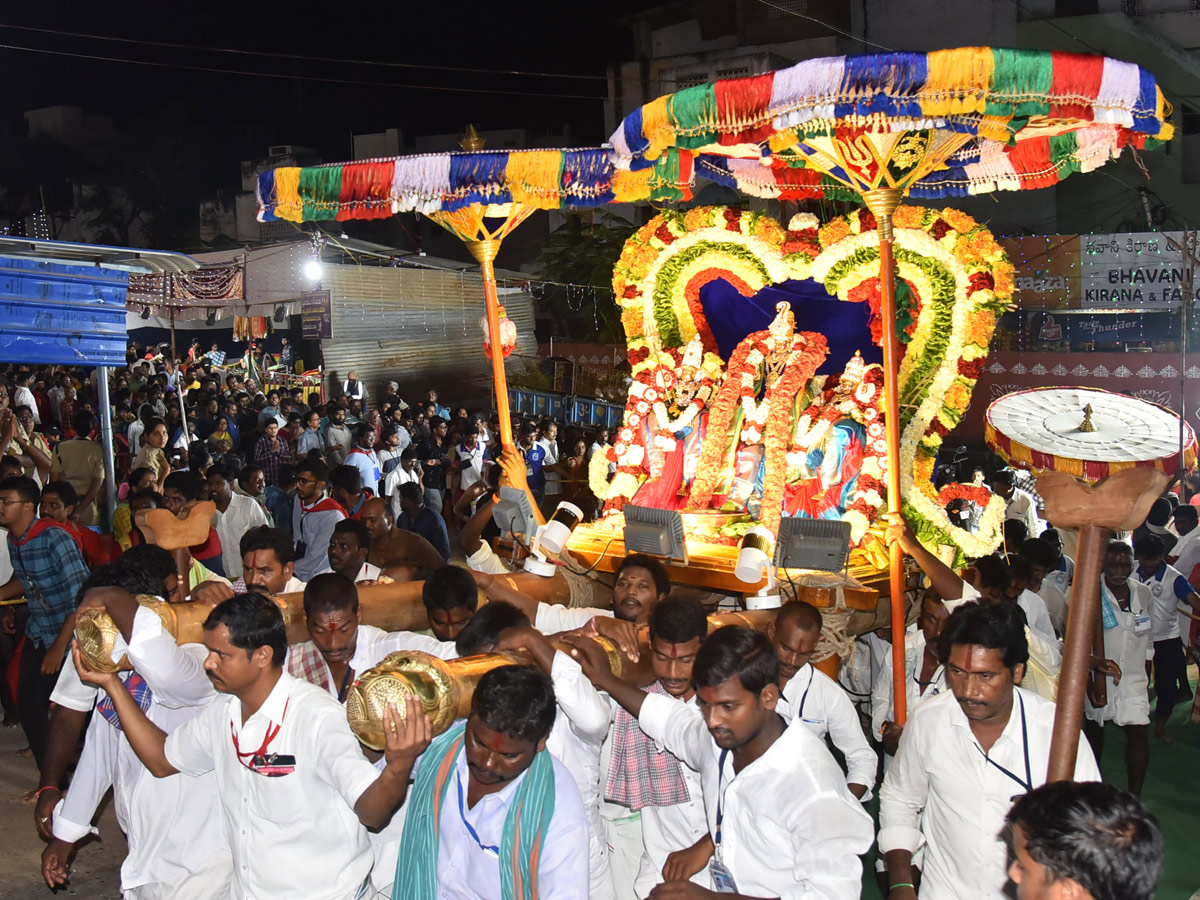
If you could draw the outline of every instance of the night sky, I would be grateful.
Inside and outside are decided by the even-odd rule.
[[[57,104],[82,105],[88,113],[113,115],[123,128],[194,128],[196,139],[212,149],[212,166],[195,174],[208,188],[237,185],[237,160],[265,155],[267,144],[298,144],[317,148],[329,162],[349,157],[350,135],[398,127],[410,136],[461,131],[468,121],[486,129],[524,127],[537,132],[558,132],[569,123],[574,145],[593,145],[605,139],[601,100],[546,96],[554,94],[601,98],[606,94],[605,63],[631,56],[631,36],[618,17],[654,4],[632,2],[476,3],[246,3],[173,4],[134,2],[7,5],[0,18],[0,122],[5,136],[22,132],[22,111]],[[278,58],[102,40],[15,29],[22,26],[165,43],[334,58],[596,76],[588,80],[445,71]],[[248,70],[285,76],[266,78],[71,57],[62,53],[116,57],[207,68]],[[469,89],[462,91],[420,90],[416,84]],[[305,80],[296,76],[362,82],[350,84]],[[12,47],[47,49],[56,54],[22,52]],[[479,88],[512,93],[480,93]]]

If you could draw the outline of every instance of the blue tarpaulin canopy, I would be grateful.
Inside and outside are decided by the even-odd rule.
[[[124,365],[126,349],[125,298],[128,286],[128,273],[96,266],[79,266],[0,256],[0,360],[33,364],[104,365]]]
[[[126,342],[125,303],[130,273],[180,272],[198,268],[198,263],[183,254],[127,248],[3,237],[0,241],[0,361],[12,363],[86,365],[119,365],[125,362]]]

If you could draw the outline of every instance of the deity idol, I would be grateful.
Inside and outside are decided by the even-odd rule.
[[[814,518],[842,518],[866,464],[868,474],[876,469],[883,429],[878,407],[884,373],[879,365],[866,365],[857,352],[840,375],[831,377],[822,385],[814,384],[814,400],[797,418],[788,458],[788,472],[783,511],[790,516],[801,515]]]
[[[659,355],[659,363],[648,375],[649,387],[643,395],[649,410],[644,420],[649,478],[638,491],[633,502],[638,505],[672,509],[685,507],[688,488],[693,480],[707,424],[707,408],[721,373],[721,362],[715,354],[704,352],[701,339],[698,334],[688,344],[681,355],[678,350],[662,350]]]
[[[818,333],[794,332],[794,318],[788,303],[779,303],[775,319],[766,330],[750,334],[738,344],[730,358],[726,377],[710,409],[707,433],[688,499],[688,508],[746,509],[772,531],[776,529],[781,514],[787,465],[786,454],[791,442],[793,417],[796,402],[827,354],[826,339]]]

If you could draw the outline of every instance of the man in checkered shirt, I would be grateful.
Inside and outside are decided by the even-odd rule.
[[[32,479],[24,476],[11,476],[0,481],[0,525],[8,529],[8,546],[14,577],[0,588],[0,599],[26,598],[29,614],[25,630],[26,642],[21,654],[17,703],[25,732],[39,769],[43,763],[50,695],[53,690],[68,647],[70,628],[64,627],[74,614],[77,592],[89,573],[79,545],[66,529],[48,519],[38,518],[39,488]],[[10,606],[6,611],[6,622],[11,612]]]

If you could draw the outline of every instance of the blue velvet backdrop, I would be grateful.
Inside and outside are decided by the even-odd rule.
[[[774,318],[776,304],[785,301],[790,304],[795,317],[797,330],[823,333],[828,341],[829,353],[825,363],[818,369],[818,374],[833,374],[841,371],[857,349],[868,364],[882,362],[882,350],[871,341],[866,302],[844,302],[826,293],[823,285],[811,279],[787,281],[765,287],[752,297],[744,297],[724,279],[715,279],[700,289],[700,299],[723,360],[727,361],[739,341],[752,332],[765,329]]]

